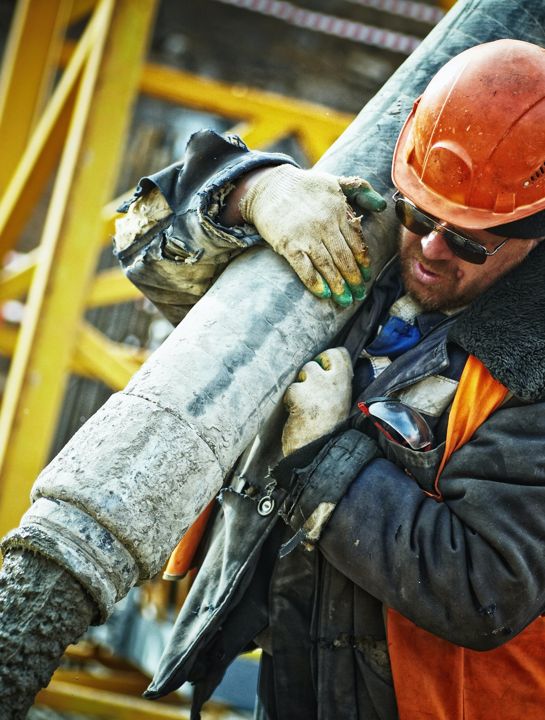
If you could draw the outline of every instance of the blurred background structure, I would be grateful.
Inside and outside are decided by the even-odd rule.
[[[180,158],[190,134],[203,127],[238,133],[250,146],[283,150],[293,154],[304,167],[313,164],[452,5],[454,0],[204,0],[193,3],[165,0],[0,0],[0,48],[3,58],[0,79],[0,387],[0,532],[13,528],[29,504],[29,489],[42,467],[114,391],[122,388],[147,356],[170,333],[170,325],[122,276],[110,251],[116,207],[141,177]],[[169,585],[158,579],[130,596],[112,622],[70,652],[66,663],[39,700],[41,706],[102,717],[140,719],[184,717],[183,697],[155,705],[138,698],[159,655],[175,613],[187,591],[187,584]],[[228,703],[211,705],[210,717],[229,717],[229,706],[250,711],[255,687],[255,662],[242,660],[216,700]]]

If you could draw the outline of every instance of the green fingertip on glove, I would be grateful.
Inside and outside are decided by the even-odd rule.
[[[353,296],[349,287],[345,282],[345,288],[342,294],[332,294],[333,301],[342,307],[348,307],[353,301]]]
[[[366,289],[363,283],[356,285],[350,285],[350,290],[354,299],[357,301],[360,301],[364,299],[366,295]],[[366,279],[364,275],[364,280]]]
[[[366,265],[358,264],[358,266],[362,275],[364,282],[368,282],[372,279],[372,274],[370,265]]]
[[[314,294],[318,297],[323,299],[327,299],[331,298],[332,294],[331,290],[328,284],[324,281],[323,280],[322,289],[313,293]]]
[[[325,353],[322,353],[318,355],[313,359],[323,370],[329,370],[331,366],[331,364],[329,360],[324,357]]]
[[[323,351],[313,358],[313,361],[317,363],[325,371],[329,371],[331,368],[331,359],[328,354],[328,351]]]
[[[358,204],[363,209],[372,212],[381,212],[386,208],[387,204],[383,197],[373,189],[369,187],[370,188],[357,188],[345,190],[345,193],[350,201],[350,202]]]

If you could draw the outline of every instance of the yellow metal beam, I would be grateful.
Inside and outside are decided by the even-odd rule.
[[[123,274],[120,268],[115,267],[98,273],[95,277],[86,300],[87,309],[110,305],[142,299],[142,294]],[[26,253],[19,267],[15,270],[0,270],[0,303],[9,300],[23,298],[27,293],[32,281],[36,268],[39,256],[39,247],[36,250]]]
[[[264,119],[252,122],[243,122],[233,127],[230,132],[239,135],[241,139],[251,147],[264,147],[282,139],[291,134],[296,134],[297,127],[286,123],[282,117],[270,117]]]
[[[305,147],[312,153],[311,160],[316,160],[330,145],[340,135],[353,119],[353,115],[341,112],[316,104],[242,86],[233,85],[194,75],[185,71],[149,62],[143,67],[140,88],[141,92],[159,99],[241,121],[233,131],[242,135],[244,140],[253,146],[263,146],[292,133],[305,140]],[[71,43],[66,43],[62,55],[63,62],[67,61],[72,51]],[[318,137],[318,142],[312,139]]]
[[[340,134],[353,119],[352,115],[335,111],[313,103],[292,99],[270,92],[257,90],[241,86],[231,85],[207,78],[199,77],[187,72],[148,62],[143,69],[140,87],[141,91],[152,96],[188,107],[202,109],[235,119],[264,119],[268,116],[274,118],[276,123],[280,117],[286,126],[302,126],[309,117],[316,122],[321,121],[324,127],[336,128]]]
[[[99,660],[94,662],[91,670],[85,669],[90,666],[86,661],[82,668],[73,669],[61,668],[56,670],[52,678],[53,682],[67,683],[123,695],[141,696],[150,684],[150,678],[136,668],[126,669],[116,668],[112,669],[100,664]],[[179,708],[187,707],[187,700],[173,692],[153,702],[153,707],[160,703]]]
[[[0,258],[6,251],[14,246],[24,225],[28,219],[58,162],[65,142],[72,116],[81,73],[91,50],[96,44],[100,28],[97,15],[89,24],[76,47],[73,55],[42,115],[27,146],[22,154],[6,190],[0,200]]]
[[[92,326],[84,323],[78,335],[78,344],[70,364],[70,370],[78,375],[103,382],[115,391],[123,388],[130,378],[140,367],[148,356],[147,351],[140,350],[117,343],[110,340]],[[7,357],[12,357],[16,348],[19,331],[17,327],[6,324],[0,324],[0,355]]]
[[[87,374],[101,380],[114,390],[120,390],[125,386],[144,361],[145,355],[133,349],[123,348],[109,339],[88,323],[83,323],[78,338],[76,351],[79,364],[83,367]]]
[[[59,169],[42,237],[42,256],[31,286],[25,315],[6,385],[0,423],[0,535],[14,526],[28,505],[28,493],[33,480],[46,461],[65,385],[66,377],[75,343],[76,333],[101,242],[101,225],[96,220],[109,197],[116,175],[131,105],[137,86],[141,60],[155,7],[155,0],[100,0],[93,15],[100,28],[83,74],[68,138]],[[27,452],[30,437],[34,452]]]
[[[210,112],[235,119],[263,119],[271,115],[287,124],[301,126],[308,118],[320,123],[325,127],[342,132],[353,119],[353,115],[335,110],[325,106],[242,85],[230,84],[157,63],[147,63],[141,68],[140,92],[165,101]],[[66,64],[74,52],[74,43],[67,41],[63,47],[60,60],[62,64]]]
[[[102,232],[104,245],[111,244],[112,238],[115,233],[115,220],[122,215],[116,211],[121,204],[121,203],[133,194],[134,189],[132,190],[128,190],[113,200],[112,200],[102,208],[101,215],[103,226]]]
[[[90,14],[97,4],[97,0],[72,0],[72,5],[69,20],[70,25],[81,20]]]
[[[13,244],[55,164],[71,122],[71,129],[55,191],[56,207],[49,212],[43,236],[44,260],[37,269],[31,256],[24,268],[0,276],[0,300],[24,296],[32,282],[27,312],[7,386],[3,412],[0,418],[0,459],[3,477],[22,477],[29,485],[45,459],[54,423],[43,421],[56,415],[62,391],[64,374],[68,368],[87,376],[99,378],[115,389],[122,387],[143,359],[88,326],[77,332],[77,316],[84,308],[131,300],[140,294],[117,270],[102,272],[93,283],[86,301],[84,288],[89,284],[97,248],[88,236],[102,236],[100,242],[110,241],[118,199],[92,211],[89,199],[96,187],[97,174],[78,170],[79,158],[90,157],[80,137],[89,129],[102,153],[99,163],[112,159],[107,142],[113,134],[103,106],[94,113],[90,108],[95,86],[105,89],[95,79],[89,79],[106,33],[105,8],[123,4],[115,0],[76,0],[74,12],[84,14],[97,5],[80,43],[65,50],[71,58],[54,95],[22,159],[0,207],[0,229],[5,249]],[[178,70],[150,64],[143,71],[140,80],[142,90],[162,99],[244,120],[244,125],[237,128],[248,142],[255,146],[271,143],[290,133],[296,135],[311,159],[316,159],[348,124],[351,116],[308,103],[287,99],[277,95],[200,78]],[[126,85],[126,70],[135,63],[124,63],[108,92],[101,93],[105,103],[115,107],[118,119],[123,113],[118,94]],[[21,463],[26,433],[12,433],[21,412],[21,427],[27,427],[38,444],[35,459]],[[0,349],[12,353],[16,331],[10,327],[1,332]],[[25,502],[4,519],[0,505],[0,531],[12,526]],[[79,268],[79,273],[70,279],[65,268]],[[72,179],[81,177],[80,187],[71,186]],[[102,231],[95,219],[102,216]],[[85,127],[87,114],[94,119]],[[119,44],[114,55],[122,56]],[[0,495],[11,480],[6,479]],[[137,36],[133,25],[131,39]],[[92,100],[96,111],[97,97]]]
[[[53,680],[46,689],[42,690],[37,696],[36,705],[44,705],[54,710],[85,714],[98,718],[121,720],[189,720],[189,715],[182,713],[179,706],[170,706],[100,689],[78,686],[71,683]]]
[[[18,328],[4,323],[0,323],[0,355],[11,357],[15,349],[18,335]]]
[[[28,292],[35,270],[39,255],[39,247],[36,250],[28,252],[24,257],[21,257],[21,261],[16,270],[5,269],[0,271],[0,303],[12,299],[18,299],[24,296]]]
[[[340,134],[335,127],[330,127],[324,124],[320,118],[317,122],[309,117],[306,122],[297,128],[295,135],[306,155],[312,163],[316,162],[326,151],[330,147]]]
[[[240,120],[232,131],[240,135],[245,142],[254,147],[263,147],[289,135],[296,135],[311,162],[315,162],[352,121],[354,116],[315,104],[241,86],[234,86],[214,80],[195,76],[180,70],[149,63],[142,70],[141,91],[167,101]]]
[[[0,195],[4,190],[19,161],[49,93],[58,62],[62,38],[61,32],[68,18],[72,0],[18,0],[0,77],[0,138],[9,138],[9,142],[2,142],[2,161],[0,165]]]
[[[316,161],[353,120],[353,115],[312,103],[285,97],[274,93],[228,84],[158,64],[148,63],[143,67],[140,84],[141,92],[165,101],[213,113],[240,121],[231,131],[241,135],[242,139],[253,147],[263,147],[291,134],[296,135],[312,163]],[[114,232],[114,220],[118,215],[115,209],[119,206],[121,198],[110,202],[103,210],[104,234],[105,242],[109,242],[109,238]],[[60,60],[66,64],[73,53],[73,44],[66,42]],[[130,195],[129,190],[122,197]]]
[[[53,675],[53,682],[69,683],[104,691],[118,693],[124,695],[141,696],[150,684],[150,679],[137,671],[126,671],[122,670],[106,671],[102,668],[95,672],[78,669],[74,670],[60,668]],[[175,696],[168,699],[172,705],[182,705]]]

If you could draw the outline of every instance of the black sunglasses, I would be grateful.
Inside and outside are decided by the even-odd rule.
[[[393,196],[396,215],[401,224],[410,231],[423,237],[433,231],[441,234],[451,251],[464,261],[475,264],[483,264],[489,256],[495,255],[511,238],[506,238],[496,247],[491,252],[475,240],[464,236],[448,228],[439,220],[427,215],[409,200],[397,191]]]

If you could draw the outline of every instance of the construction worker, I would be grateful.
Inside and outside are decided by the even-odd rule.
[[[262,648],[258,716],[262,718],[426,718],[486,720],[544,717],[545,698],[544,659],[545,537],[544,400],[545,152],[545,50],[525,42],[503,40],[466,50],[441,69],[414,107],[400,135],[393,159],[393,180],[397,190],[390,204],[400,222],[399,253],[382,268],[371,290],[333,347],[306,365],[285,396],[289,412],[281,440],[285,457],[274,467],[268,463],[279,436],[251,448],[232,471],[198,553],[199,570],[148,695],[156,698],[190,679],[195,685],[192,714],[195,719],[235,655],[256,644]],[[370,264],[356,219],[356,205],[380,211],[382,202],[365,182],[299,170],[287,157],[249,152],[239,141],[204,133],[192,139],[184,167],[174,166],[143,182],[126,217],[140,229],[136,249],[121,228],[116,241],[120,259],[174,321],[186,297],[199,297],[227,261],[228,248],[242,249],[264,240],[284,255],[314,293],[344,306],[361,298]],[[25,553],[22,567],[13,553],[6,559],[13,569],[35,565],[21,598],[31,608],[22,625],[39,623],[30,639],[39,672],[48,677],[66,638],[49,629],[76,625],[68,613],[83,615],[82,630],[97,609],[74,578],[71,586],[60,567],[52,572],[46,557]],[[133,569],[117,537],[99,524],[101,547],[113,575],[112,558],[125,558],[123,573]],[[23,543],[44,541],[46,524],[24,529]],[[47,612],[39,616],[30,599],[36,590]],[[187,272],[187,286],[177,283],[174,268]],[[198,196],[199,206],[183,203],[183,192]],[[55,513],[64,513],[64,495],[52,503]],[[16,603],[18,593],[3,593],[4,603]],[[7,710],[15,718],[17,698],[10,697]],[[253,481],[260,470],[265,493]],[[48,596],[42,591],[42,577],[48,578]]]
[[[215,557],[216,564],[238,564],[248,579],[228,606],[201,628],[191,618],[205,597],[206,577],[196,584],[194,600],[183,613],[149,694],[157,697],[189,677],[196,683],[195,714],[210,694],[233,656],[254,641],[263,648],[258,711],[262,718],[498,718],[543,717],[545,704],[545,622],[541,616],[545,602],[545,466],[541,459],[545,430],[544,312],[545,232],[545,50],[524,41],[502,40],[468,49],[443,66],[415,105],[399,137],[393,159],[394,207],[400,226],[399,254],[384,267],[368,298],[340,338],[339,346],[307,364],[286,395],[289,415],[282,439],[286,457],[270,476],[285,491],[278,524],[248,569],[251,553],[242,531],[230,556]],[[362,294],[358,267],[365,267],[365,249],[343,195],[348,182],[283,164],[247,174],[222,199],[221,221],[249,234],[255,229],[286,257],[312,292],[346,303]],[[367,207],[381,209],[373,190],[352,181]]]

